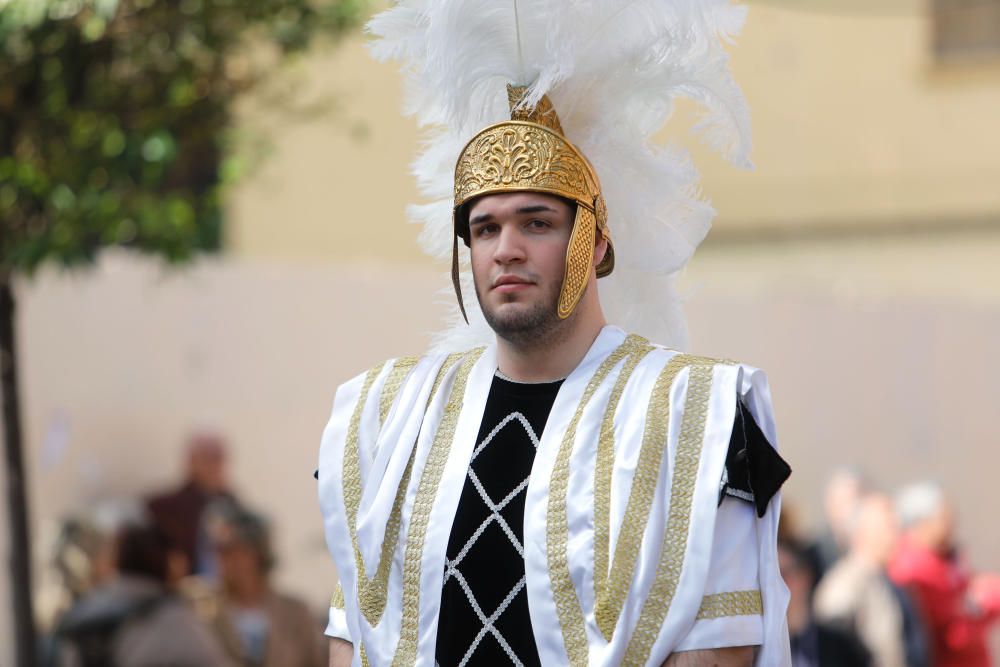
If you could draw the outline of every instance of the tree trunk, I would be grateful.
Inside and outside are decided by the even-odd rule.
[[[15,301],[9,273],[4,272],[0,274],[0,392],[2,399],[10,541],[10,579],[12,590],[12,607],[15,631],[17,667],[37,667],[35,623],[31,592],[31,546],[28,521],[27,487],[24,473],[19,404],[15,331]]]

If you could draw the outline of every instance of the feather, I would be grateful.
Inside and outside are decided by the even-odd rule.
[[[725,49],[741,30],[748,11],[726,0],[513,0],[511,4],[489,0],[401,0],[368,22],[375,57],[400,61],[405,77],[406,108],[428,132],[412,168],[425,203],[408,208],[410,219],[421,226],[420,244],[435,259],[450,260],[453,232],[451,215],[455,161],[464,144],[481,128],[509,117],[505,84],[519,82],[530,86],[524,104],[531,107],[545,94],[552,100],[568,138],[588,156],[601,180],[617,257],[615,273],[599,282],[602,302],[611,321],[654,340],[682,349],[686,344],[686,332],[674,280],[708,232],[715,212],[698,190],[698,174],[688,154],[676,146],[660,147],[652,141],[671,116],[676,99],[693,99],[703,111],[692,131],[734,164],[749,168],[750,126],[746,100],[729,72],[729,56]],[[457,311],[434,344],[438,350],[456,350],[491,340],[492,334],[477,307],[468,270],[467,253],[463,253],[461,265],[470,325],[466,325]]]

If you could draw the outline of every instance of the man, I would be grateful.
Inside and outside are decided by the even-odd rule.
[[[992,576],[972,576],[956,548],[954,512],[941,487],[931,481],[909,485],[901,490],[895,503],[903,531],[900,547],[889,565],[889,575],[896,584],[909,590],[923,612],[930,652],[930,663],[938,667],[986,667],[992,664],[988,646],[988,630],[1000,616],[1000,589]]]
[[[187,445],[185,477],[179,488],[150,498],[147,504],[148,510],[154,521],[185,557],[187,573],[210,577],[215,575],[214,559],[206,537],[202,532],[201,519],[205,508],[215,500],[233,498],[228,486],[226,470],[227,460],[225,443],[220,435],[207,431],[198,431],[190,437]]]
[[[416,551],[421,540],[448,546],[431,577],[441,601],[426,600],[438,615],[437,654],[440,664],[456,664],[489,650],[497,657],[513,651],[521,663],[547,664],[543,656],[562,647],[534,645],[526,586],[555,587],[549,580],[583,567],[589,580],[608,566],[524,542],[533,522],[569,550],[573,539],[603,540],[603,559],[613,558],[611,578],[596,592],[598,603],[613,599],[616,586],[648,587],[679,595],[679,581],[669,581],[670,571],[684,560],[674,541],[691,522],[692,501],[706,517],[705,526],[689,525],[712,553],[698,579],[705,589],[686,591],[701,600],[753,599],[731,625],[723,627],[713,608],[688,631],[710,644],[760,645],[764,639],[758,597],[742,594],[760,589],[754,503],[728,495],[716,509],[724,472],[747,474],[745,466],[725,467],[726,459],[751,446],[770,449],[761,436],[747,441],[743,432],[759,432],[747,406],[767,388],[751,386],[757,373],[736,365],[717,364],[655,348],[605,324],[596,287],[596,269],[607,252],[607,239],[598,239],[585,289],[571,317],[559,320],[556,311],[572,224],[572,205],[551,195],[525,192],[480,196],[469,208],[469,235],[477,295],[486,318],[497,333],[496,349],[478,350],[454,360],[432,357],[388,363],[341,388],[324,440],[319,474],[328,527],[350,516],[352,472],[344,472],[342,492],[323,478],[342,460],[361,455],[363,422],[371,421],[369,476],[383,472],[383,485],[359,489],[360,493],[393,506],[388,516],[373,520],[390,531],[365,570],[380,585],[376,567],[387,567],[402,523],[409,523],[402,576],[428,558]],[[660,461],[670,416],[681,419],[681,430],[699,431],[691,444],[712,460],[714,492],[694,499],[666,482],[668,464]],[[700,404],[683,401],[684,411],[696,410],[701,421],[710,399],[726,403],[728,429],[713,424],[714,433],[700,433],[704,422],[691,422],[665,404],[677,390],[700,394]],[[623,432],[602,472],[599,451],[591,453],[578,471],[567,470],[574,435],[600,450],[598,441],[618,435],[600,433],[600,427]],[[585,529],[578,535],[566,534],[569,524],[587,520],[585,510],[615,513],[603,530],[619,532],[618,549],[608,549],[608,535]],[[610,410],[602,426],[602,407],[615,393],[624,405],[643,405],[617,425]],[[667,610],[646,614],[657,600],[636,596],[633,613],[661,628]],[[419,476],[432,481],[415,485],[414,508],[428,511],[420,517],[402,517],[403,490]],[[674,445],[675,467],[686,463],[693,484],[699,463],[696,452]],[[752,650],[717,650],[719,664],[751,664]],[[438,425],[422,429],[414,453],[390,448],[422,423]],[[546,590],[535,604],[551,606],[552,622],[561,622],[555,591]],[[352,550],[346,539],[334,551],[342,577],[351,570],[340,563]],[[330,628],[354,636],[345,617],[334,613]],[[619,499],[610,498],[615,477],[632,482]],[[623,599],[611,612],[610,632],[621,622]],[[686,503],[676,523],[665,509],[672,503]],[[581,425],[588,393],[597,411]],[[552,426],[550,411],[559,399],[559,423]],[[604,479],[570,480],[588,470]],[[643,412],[658,423],[636,428]],[[609,378],[610,369],[623,363],[629,370],[619,369],[617,382]],[[699,609],[677,624],[688,629]],[[744,373],[746,399],[736,400]],[[357,517],[358,542],[366,517]],[[634,581],[636,561],[644,580]],[[422,445],[429,447],[424,461],[419,461]],[[625,504],[638,508],[633,520]],[[380,647],[365,646],[369,657]],[[626,642],[617,649],[628,657]],[[644,531],[658,538],[641,540]]]
[[[272,550],[269,525],[264,518],[231,502],[218,502],[208,508],[206,514],[206,529],[217,558],[219,573],[219,589],[213,598],[200,601],[199,607],[226,652],[235,664],[247,667],[323,667],[327,661],[325,644],[311,612],[302,601],[275,590],[271,582],[271,570],[275,561]]]
[[[859,500],[853,517],[846,522],[847,553],[829,569],[816,591],[816,614],[819,619],[857,634],[871,652],[875,667],[928,667],[922,619],[906,592],[896,587],[888,578],[887,565],[896,548],[899,536],[898,521],[890,499],[876,492],[868,492]]]
[[[825,518],[825,524],[820,534],[810,547],[811,556],[816,562],[821,580],[832,565],[842,558],[848,549],[849,543],[850,522],[857,512],[858,505],[866,489],[866,483],[860,472],[847,466],[834,471],[827,482],[823,496],[823,507]]]
[[[638,61],[617,62],[619,78],[591,77],[576,112],[596,100],[636,110],[622,99],[602,97],[599,87],[662,69],[642,35],[664,39],[693,33],[715,41],[723,25],[693,25],[710,14],[663,11],[661,26],[646,11],[574,18],[574,11],[594,11],[598,3],[535,5],[529,16],[492,3],[403,2],[372,25],[387,51],[415,58],[412,69],[433,68],[415,85],[428,118],[441,119],[453,108],[455,134],[439,141],[444,151],[471,122],[485,128],[466,136],[447,181],[453,191],[445,237],[435,237],[435,247],[450,247],[457,301],[475,331],[479,310],[492,333],[486,346],[382,363],[339,388],[323,439],[318,476],[327,540],[342,582],[328,616],[332,665],[752,665],[788,665],[787,591],[780,580],[775,552],[779,488],[790,471],[775,451],[769,391],[762,372],[746,366],[677,353],[607,324],[596,281],[614,271],[616,260],[601,181],[580,147],[568,140],[552,102],[536,87],[507,85],[509,120],[488,124],[486,110],[499,92],[494,71],[512,80],[546,81],[541,71],[529,74],[521,45],[573,44],[553,37],[569,25],[582,36],[611,19],[630,22],[620,30]],[[644,159],[627,123],[588,136],[618,139],[616,155]],[[458,240],[467,246],[477,305],[464,308]],[[608,155],[603,174],[627,192],[629,173]],[[702,40],[691,45],[691,63],[714,54]],[[584,80],[568,77],[558,90],[584,92]],[[641,97],[649,91],[636,80],[630,90]],[[582,66],[585,48],[566,58]],[[490,104],[469,94],[488,89]],[[660,301],[647,304],[658,313],[669,308]],[[444,164],[432,149],[425,162]],[[622,257],[626,275],[636,256]],[[453,66],[457,76],[437,76]]]

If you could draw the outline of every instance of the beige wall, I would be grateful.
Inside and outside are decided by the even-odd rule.
[[[115,256],[94,274],[44,274],[20,290],[24,411],[32,493],[32,512],[37,540],[36,562],[42,567],[58,518],[101,498],[144,495],[176,483],[181,476],[183,440],[193,427],[217,428],[230,439],[237,493],[275,518],[282,581],[321,606],[335,577],[323,544],[314,478],[319,440],[337,384],[392,353],[419,353],[434,319],[428,308],[434,275],[370,266],[316,269],[254,264],[208,262],[178,274],[135,259]],[[391,318],[399,317],[413,326],[402,330]]]
[[[321,51],[287,74],[296,82],[296,94],[309,101],[331,96],[336,102],[326,114],[297,119],[263,110],[258,104],[248,104],[244,116],[248,132],[270,143],[270,150],[253,175],[240,184],[231,198],[225,234],[226,250],[241,257],[314,261],[355,259],[360,256],[415,263],[423,261],[416,244],[418,228],[405,223],[405,205],[417,200],[417,190],[408,168],[419,144],[415,121],[402,117],[402,95],[398,74],[392,66],[376,63],[369,56],[360,37],[345,41],[336,51]]]
[[[1000,208],[1000,134],[994,130],[1000,107],[1000,64],[945,68],[934,65],[930,44],[929,6],[926,0],[897,0],[887,3],[810,3],[816,11],[793,10],[769,4],[751,4],[749,19],[733,55],[733,73],[748,97],[753,121],[755,172],[742,172],[727,168],[716,158],[698,150],[695,161],[703,168],[705,191],[721,211],[718,227],[721,236],[732,226],[752,225],[861,224],[990,216],[997,225]]]

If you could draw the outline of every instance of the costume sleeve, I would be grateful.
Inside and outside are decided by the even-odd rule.
[[[345,609],[345,603],[344,596],[341,585],[337,584],[335,591],[332,596],[328,614],[328,623],[325,630],[326,637],[337,638],[347,641],[353,641],[348,627]]]
[[[331,606],[329,610],[328,621],[325,631],[326,636],[333,638],[337,638],[352,642],[347,623],[346,614],[343,608],[336,608]]]
[[[754,506],[737,498],[727,496],[719,507],[715,526],[708,581],[695,624],[675,650],[676,652],[736,646],[757,646],[763,643],[763,625],[760,588],[758,577],[758,546]]]
[[[761,646],[756,665],[790,665],[790,660],[785,612],[789,594],[778,573],[776,547],[777,523],[780,512],[780,488],[792,471],[778,453],[769,387],[764,372],[743,365],[734,422],[720,492],[706,587],[701,605],[691,630],[674,650],[678,652],[702,649],[742,646]]]

